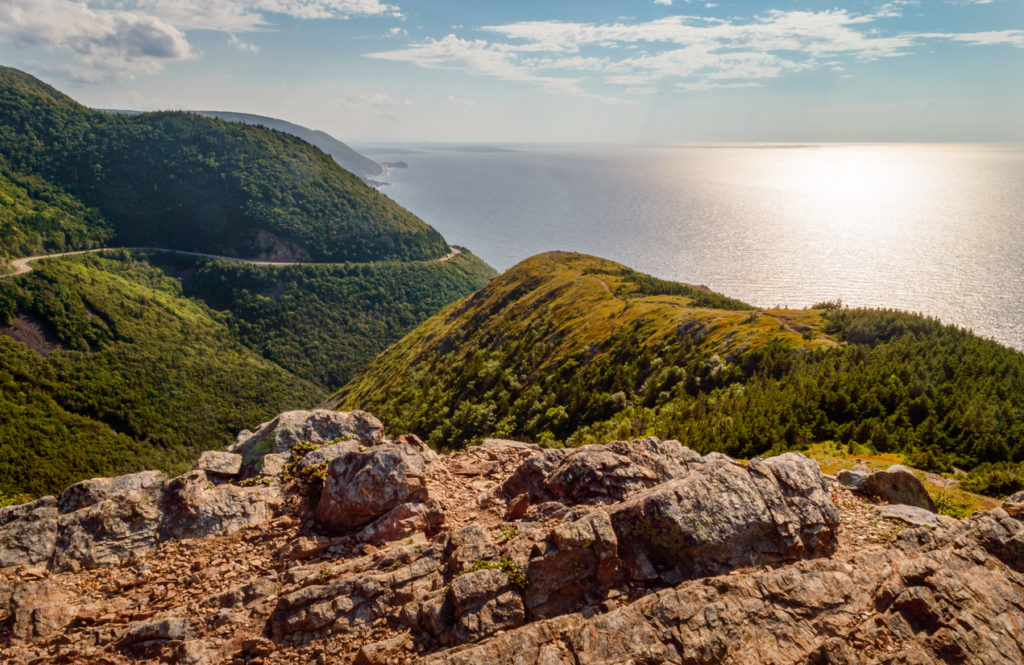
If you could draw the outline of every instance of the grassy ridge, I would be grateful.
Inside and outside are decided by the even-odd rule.
[[[180,294],[180,285],[159,271],[126,255],[116,259],[90,255],[39,263],[32,273],[4,280],[0,296],[0,323],[9,323],[29,312],[44,321],[60,347],[45,357],[21,343],[0,335],[0,492],[52,493],[83,477],[114,474],[149,468],[179,471],[192,462],[200,449],[224,447],[238,430],[258,424],[284,409],[310,406],[322,395],[314,385],[289,373],[236,342],[222,316]]]
[[[462,446],[486,436],[509,436],[553,444],[575,445],[650,434],[679,439],[699,451],[718,450],[742,458],[827,440],[902,453],[919,467],[943,470],[1024,459],[1024,355],[934,320],[894,311],[835,309],[744,311],[736,301],[699,302],[700,295],[641,277],[617,264],[583,255],[554,253],[534,257],[509,270],[482,291],[441,311],[372,363],[333,398],[340,408],[367,408],[381,417],[392,431],[413,431],[436,445]]]
[[[96,208],[113,229],[112,243],[124,246],[160,246],[228,255],[339,261],[437,259],[448,251],[445,241],[436,231],[338,165],[328,155],[292,135],[264,128],[178,112],[114,115],[93,112],[27,74],[11,68],[0,68],[0,156],[6,159],[9,170],[39,178],[90,208]],[[20,217],[20,236],[41,231],[30,217]],[[3,238],[0,249],[16,252]]]

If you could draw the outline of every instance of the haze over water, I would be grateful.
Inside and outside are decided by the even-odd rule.
[[[535,253],[556,249],[579,251],[612,259],[660,277],[703,285],[758,306],[804,307],[820,300],[840,298],[849,305],[894,307],[935,316],[1022,350],[1024,342],[1024,149],[1015,146],[950,144],[742,145],[666,148],[523,148],[502,152],[473,152],[412,145],[422,152],[399,155],[367,150],[377,161],[407,161],[409,169],[393,169],[385,192],[439,230],[453,244],[464,245],[500,271]]]

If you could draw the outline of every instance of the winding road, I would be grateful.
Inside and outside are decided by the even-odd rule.
[[[120,250],[139,251],[153,251],[164,252],[257,265],[279,266],[302,265],[344,265],[351,262],[292,262],[246,259],[198,252],[152,247],[106,247],[18,258],[11,261],[9,265],[14,268],[14,271],[0,276],[0,278],[9,277],[27,273],[32,270],[30,263],[41,260],[81,254]],[[454,247],[449,247],[449,253],[442,257],[425,262],[441,262],[446,261],[461,253],[461,249]]]

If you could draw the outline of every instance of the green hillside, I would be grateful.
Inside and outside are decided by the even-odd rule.
[[[534,257],[509,270],[485,289],[441,311],[379,357],[331,399],[340,409],[365,408],[383,418],[390,431],[413,431],[436,445],[462,446],[486,436],[503,436],[556,444],[574,445],[650,434],[679,440],[696,449],[745,457],[826,440],[901,452],[921,466],[936,469],[1022,460],[1024,450],[1024,355],[935,320],[888,310],[844,309],[825,302],[822,309],[758,311],[699,289],[646,277],[611,262],[577,254],[553,253]]]
[[[223,316],[180,294],[180,285],[159,271],[126,255],[115,258],[84,256],[40,262],[32,273],[0,281],[0,374],[0,493],[28,492],[34,494],[54,492],[81,478],[155,468],[178,472],[193,462],[198,450],[226,446],[237,431],[263,422],[284,409],[310,407],[322,393],[312,384],[289,373],[236,342]]]
[[[346,170],[323,152],[292,135],[270,129],[177,112],[113,115],[91,111],[31,76],[12,68],[0,68],[0,158],[5,159],[3,185],[33,180],[50,189],[50,198],[71,195],[87,208],[94,208],[113,232],[109,243],[124,246],[157,246],[237,256],[320,261],[420,260],[441,257],[449,250],[443,238],[436,231]],[[61,229],[46,229],[34,215],[16,215],[6,222],[14,234],[0,236],[0,252],[17,256],[26,244],[22,238],[40,234],[42,247],[85,248],[96,236],[59,241]]]
[[[251,349],[297,375],[333,390],[345,383],[376,356],[442,307],[485,286],[496,274],[492,268],[466,250],[449,260],[425,262],[386,262],[336,265],[271,267],[161,253],[140,253],[165,271],[181,279],[184,294],[202,300],[212,308],[230,313],[226,321],[235,336]]]

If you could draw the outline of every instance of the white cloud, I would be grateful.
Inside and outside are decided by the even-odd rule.
[[[228,45],[243,51],[247,51],[256,54],[259,52],[259,48],[254,44],[243,41],[233,34],[230,33],[227,41]]]
[[[594,86],[607,85],[648,89],[655,83],[666,83],[677,89],[694,90],[727,87],[752,87],[790,73],[811,70],[841,70],[848,61],[869,61],[904,56],[930,40],[950,40],[972,45],[1006,45],[1024,47],[1024,30],[939,34],[883,33],[878,24],[901,13],[905,7],[918,4],[918,0],[890,0],[872,14],[857,15],[844,9],[820,11],[770,11],[747,19],[677,15],[644,22],[626,18],[603,24],[562,21],[525,21],[500,25],[483,26],[480,30],[499,36],[497,40],[465,39],[454,34],[395,50],[368,54],[372,58],[410,62],[426,68],[454,69],[501,79],[529,83],[552,92],[582,95],[618,102],[617,96],[593,94]]]
[[[1000,31],[988,31],[969,33],[930,33],[921,36],[926,38],[945,39],[980,46],[1008,45],[1024,49],[1024,30],[1002,30]]]
[[[401,16],[398,7],[376,0],[0,0],[0,41],[72,56],[75,63],[34,63],[34,67],[66,77],[89,82],[99,82],[160,72],[167,63],[198,57],[186,39],[185,30],[208,30],[228,33],[227,43],[232,47],[256,53],[259,47],[238,38],[237,34],[270,29],[274,15],[286,15],[301,19],[345,19],[361,16]]]
[[[669,6],[673,5],[672,4],[672,0],[654,0],[654,3],[657,4]]]
[[[386,60],[411,62],[425,68],[460,70],[479,75],[490,76],[504,80],[530,83],[550,92],[570,93],[591,96],[579,86],[578,79],[546,76],[535,73],[527,66],[518,62],[517,49],[489,43],[484,40],[465,40],[450,34],[444,38],[411,45],[403,49],[365,54],[371,58]],[[604,97],[604,101],[622,101]]]
[[[58,74],[91,82],[127,78],[160,71],[166,63],[195,57],[185,36],[179,29],[158,18],[119,10],[94,10],[83,3],[66,0],[4,0],[0,5],[0,41],[52,51],[72,54],[77,62],[73,65],[49,65],[41,67]]]
[[[272,15],[279,14],[301,19],[344,19],[362,16],[401,16],[398,7],[375,0],[105,0],[159,17],[181,28],[233,32],[246,32],[264,29],[270,26]]]

